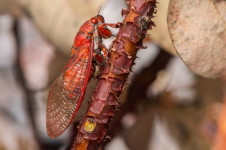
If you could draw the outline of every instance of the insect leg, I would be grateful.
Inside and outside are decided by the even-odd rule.
[[[91,70],[90,79],[89,79],[90,81],[91,77],[95,79],[97,79],[96,71],[96,67],[97,65],[96,60],[93,59],[92,62],[92,66]],[[94,58],[95,58],[95,57],[94,56]]]

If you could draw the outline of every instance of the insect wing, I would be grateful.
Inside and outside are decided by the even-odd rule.
[[[90,76],[92,63],[93,47],[93,41],[89,41],[80,49],[75,51],[77,52],[73,55],[72,55],[68,63],[61,74],[54,82],[50,90],[47,105],[47,109],[46,124],[47,132],[50,137],[54,138],[62,134],[68,127],[73,120],[79,108],[83,98],[88,81]]]

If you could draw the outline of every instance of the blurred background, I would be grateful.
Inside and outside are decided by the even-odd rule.
[[[121,8],[126,8],[126,4],[124,0],[15,0],[0,0],[0,150],[60,150],[69,149],[75,137],[78,122],[84,114],[95,87],[97,80],[92,79],[88,86],[83,103],[75,122],[63,135],[55,139],[51,139],[47,135],[45,126],[46,104],[49,88],[51,84],[60,73],[67,61],[74,38],[80,26],[87,20],[99,12],[103,15],[108,23],[114,23],[122,20],[121,13]],[[112,120],[108,134],[111,138],[111,142],[107,143],[103,148],[107,150],[201,150],[206,150],[210,148],[213,143],[217,130],[217,118],[222,107],[223,91],[223,84],[221,80],[217,79],[207,79],[194,74],[187,68],[178,56],[177,57],[169,36],[166,19],[169,0],[159,0],[158,11],[154,20],[156,26],[147,36],[144,43],[147,48],[139,51],[125,89],[120,98],[120,103],[116,112],[116,116]],[[110,46],[111,41],[105,41],[106,46]]]

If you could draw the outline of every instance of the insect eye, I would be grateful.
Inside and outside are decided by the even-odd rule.
[[[93,17],[92,19],[91,17],[91,23],[95,24],[99,23],[98,22],[97,18]]]
[[[98,15],[97,18],[101,23],[104,23],[104,17],[102,15]]]

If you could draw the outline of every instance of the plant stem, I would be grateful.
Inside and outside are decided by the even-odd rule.
[[[122,14],[126,16],[125,17],[123,23],[120,28],[115,41],[111,50],[109,61],[102,66],[100,70],[101,73],[98,82],[96,89],[94,93],[90,104],[85,116],[82,122],[79,127],[77,136],[73,145],[73,150],[85,150],[83,149],[94,150],[101,149],[101,144],[106,137],[106,132],[110,118],[114,116],[115,107],[118,103],[119,97],[123,89],[123,87],[128,76],[131,68],[134,63],[134,59],[136,58],[136,54],[139,48],[144,48],[142,44],[143,40],[148,29],[155,25],[151,20],[153,18],[153,14],[156,13],[156,0],[130,0],[128,10],[123,10]]]

